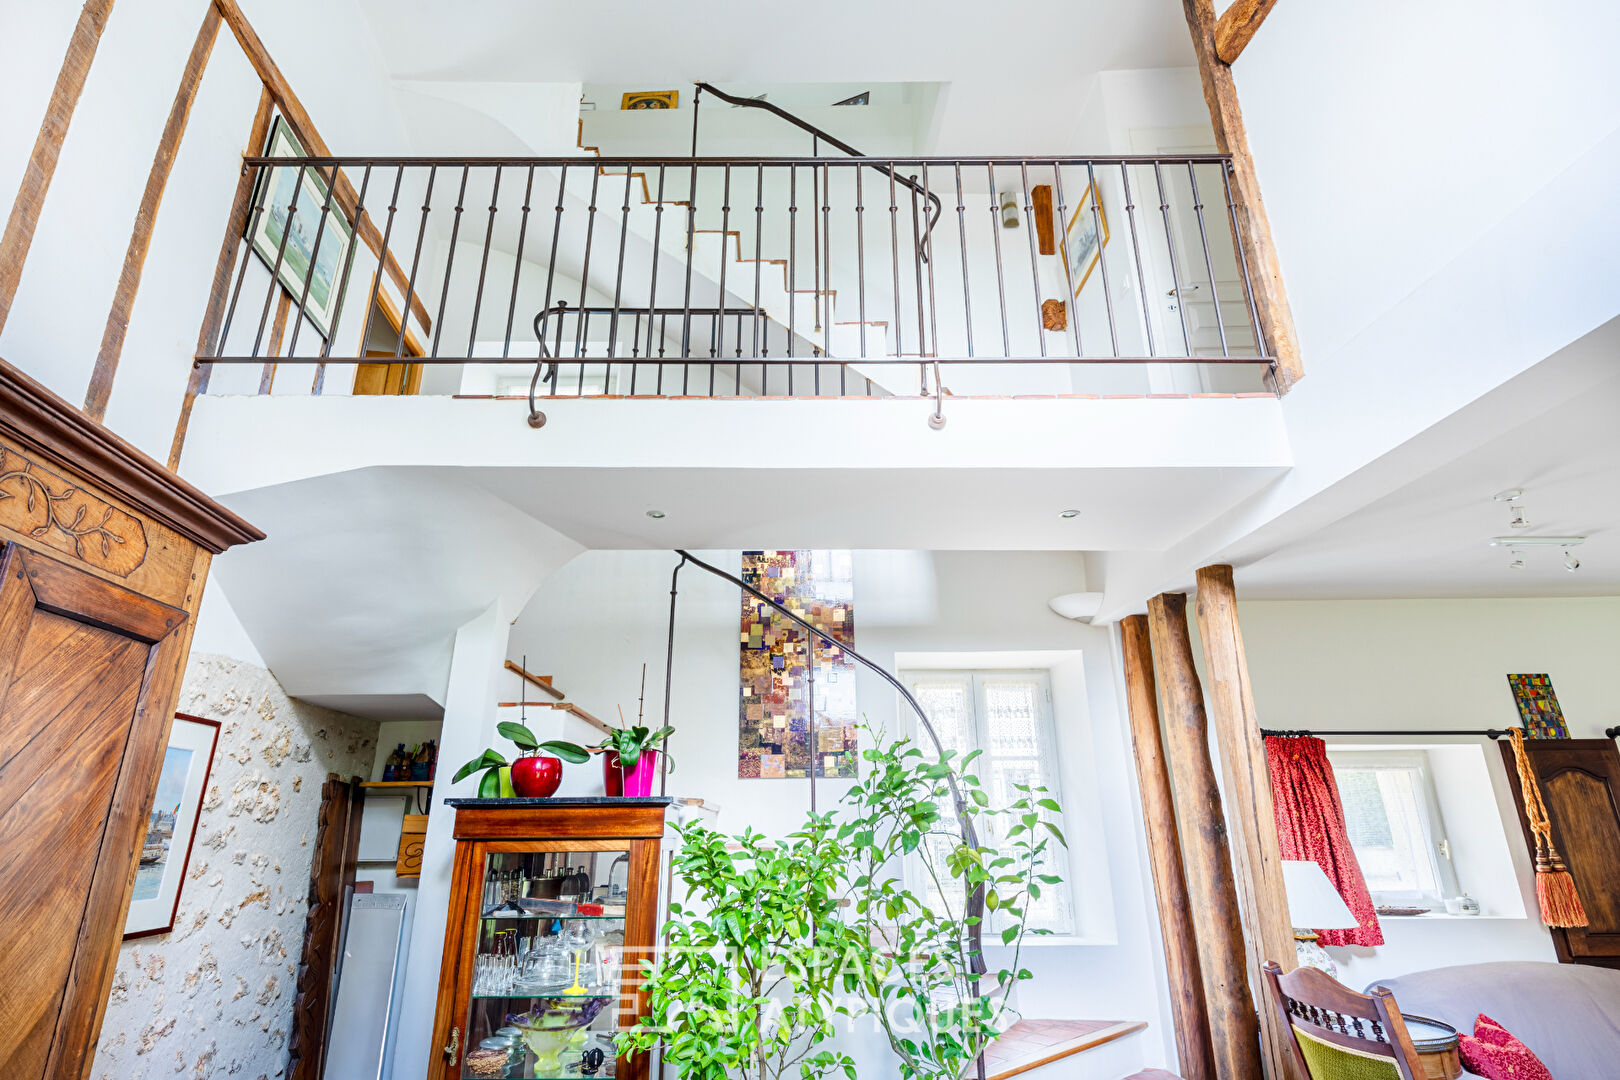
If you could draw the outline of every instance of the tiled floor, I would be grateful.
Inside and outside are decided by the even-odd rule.
[[[1111,1020],[1053,1020],[1027,1019],[1020,1021],[1007,1030],[986,1052],[986,1073],[992,1079],[1014,1076],[1053,1059],[1082,1051],[1090,1047],[1139,1029],[1143,1025]]]

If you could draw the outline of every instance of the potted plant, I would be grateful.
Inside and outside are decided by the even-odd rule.
[[[903,1080],[960,1080],[971,1072],[979,1055],[1000,1033],[1010,1010],[1009,992],[1032,973],[1019,965],[1025,936],[1050,932],[1030,925],[1029,904],[1062,879],[1046,870],[1065,840],[1048,816],[1061,810],[1043,787],[1014,782],[1007,806],[992,806],[977,777],[966,771],[979,751],[959,757],[951,750],[935,760],[905,739],[885,744],[881,733],[873,733],[874,748],[865,752],[863,774],[841,800],[838,839],[848,845],[848,858],[839,869],[853,903],[847,918],[857,939],[883,943],[856,974],[857,991],[886,1032]],[[1007,966],[985,971],[985,958],[976,946],[979,917],[971,913],[968,896],[982,892],[983,927],[1008,958]],[[948,810],[954,801],[954,813],[973,821],[978,835],[995,837],[994,843],[965,844]],[[906,859],[917,859],[926,888],[909,889],[901,868]],[[951,780],[962,797],[952,798]]]
[[[616,1037],[620,1052],[645,1052],[657,1046],[682,1080],[813,1080],[837,1069],[856,1080],[853,1059],[819,1046],[834,1034],[837,1015],[850,1015],[840,995],[849,958],[866,950],[837,919],[839,869],[847,854],[828,815],[812,816],[803,829],[780,842],[750,830],[735,838],[696,823],[674,826],[683,841],[673,860],[673,873],[685,886],[685,901],[671,902],[666,944],[656,963],[644,962],[648,1015]]]
[[[562,776],[562,759],[575,760],[569,753],[578,749],[570,743],[540,743],[532,732],[522,723],[508,721],[497,724],[497,732],[517,745],[521,753],[510,762],[494,749],[486,749],[481,756],[465,763],[452,778],[457,782],[479,770],[483,771],[478,790],[479,797],[548,797],[556,791]]]
[[[601,742],[587,748],[561,741],[547,742],[543,748],[572,764],[588,763],[591,753],[604,753],[604,784],[608,795],[646,796],[651,794],[652,783],[658,767],[658,756],[666,739],[675,730],[668,725],[655,731],[643,726],[613,728]]]

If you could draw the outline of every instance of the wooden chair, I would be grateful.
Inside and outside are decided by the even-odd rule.
[[[1369,995],[1358,994],[1318,969],[1306,967],[1284,974],[1278,964],[1269,960],[1263,967],[1269,995],[1281,1021],[1292,1034],[1296,1060],[1310,1080],[1423,1080],[1425,1073],[1391,991],[1378,985]]]

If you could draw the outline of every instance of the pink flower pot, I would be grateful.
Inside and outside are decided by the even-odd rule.
[[[604,791],[609,796],[645,797],[650,795],[658,770],[658,750],[646,750],[640,755],[634,768],[627,771],[621,767],[618,753],[611,751],[604,753]]]

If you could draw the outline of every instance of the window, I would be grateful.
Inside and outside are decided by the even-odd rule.
[[[1062,803],[1057,771],[1057,749],[1052,722],[1049,677],[1045,671],[928,671],[901,674],[922,707],[945,749],[964,754],[978,748],[984,752],[969,768],[980,780],[992,806],[1005,806],[1017,798],[1016,783],[1047,787],[1050,797]],[[1046,873],[1056,873],[1066,880],[1059,886],[1043,886],[1041,898],[1030,905],[1030,925],[1064,935],[1075,933],[1068,865],[1061,846],[1054,843],[1048,847]],[[941,805],[945,816],[929,842],[939,866],[959,830],[952,806]],[[941,901],[933,882],[925,879],[919,859],[907,871],[914,890],[936,903]],[[1062,815],[1043,811],[1042,816],[1063,830]],[[931,755],[933,750],[925,733],[917,732],[920,747]],[[997,846],[997,836],[980,838],[991,847]],[[1001,917],[991,914],[990,926],[999,927]]]
[[[1343,804],[1348,836],[1376,905],[1441,907],[1445,897],[1459,894],[1426,751],[1397,752],[1336,749],[1329,752]]]

